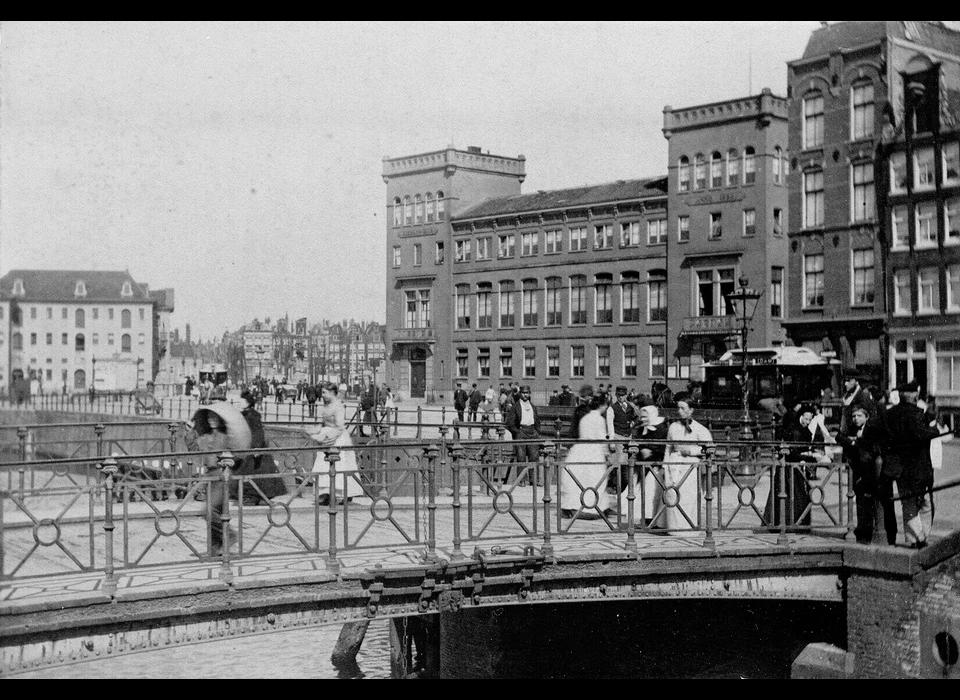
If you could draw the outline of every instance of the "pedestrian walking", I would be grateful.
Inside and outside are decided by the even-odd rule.
[[[606,418],[607,404],[604,396],[592,393],[592,387],[586,385],[581,390],[581,404],[577,407],[576,418],[573,428],[577,442],[571,445],[560,469],[559,478],[561,518],[583,517],[590,518],[606,518],[613,515],[612,507],[614,499],[607,489],[608,469],[608,450],[605,443],[607,430]]]
[[[478,417],[478,411],[480,404],[483,400],[483,396],[479,390],[476,383],[474,383],[468,399],[469,411],[469,418],[470,422],[476,422]]]
[[[331,382],[322,382],[321,387],[321,395],[322,403],[318,409],[319,426],[308,430],[308,435],[322,446],[335,446],[343,448],[350,448],[354,445],[346,426],[346,410],[339,396],[338,386]],[[363,494],[355,451],[341,448],[340,459],[336,464],[337,477],[335,499],[341,504]],[[318,450],[312,472],[318,475],[318,494],[317,504],[321,506],[329,505],[331,500],[328,473],[329,467],[323,451]]]
[[[514,461],[522,465],[537,465],[539,453],[540,421],[538,412],[531,401],[531,390],[529,385],[524,385],[520,388],[519,399],[511,408],[504,421],[514,441],[530,441],[515,445],[514,456]],[[522,474],[524,467],[520,466]]]

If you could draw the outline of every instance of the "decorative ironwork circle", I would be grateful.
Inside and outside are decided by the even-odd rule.
[[[276,501],[269,501],[269,508],[266,515],[269,523],[275,527],[284,527],[289,523],[291,516],[289,505],[285,503]],[[279,517],[275,517],[275,513],[279,513]]]
[[[500,490],[493,496],[493,508],[497,513],[504,514],[511,511],[514,503],[512,494],[508,491]],[[506,505],[503,505],[502,500],[506,500]]]
[[[596,508],[600,501],[600,497],[596,487],[587,487],[581,492],[580,501],[583,507],[589,509]],[[591,498],[589,500],[592,502],[588,502],[588,495],[589,494]]]
[[[756,499],[756,494],[754,488],[750,486],[745,486],[740,488],[738,495],[738,501],[741,506],[747,507],[752,506]],[[749,494],[749,498],[745,499],[743,494]]]
[[[388,498],[381,496],[373,501],[370,507],[371,516],[376,520],[382,522],[387,520],[392,516],[393,510],[393,504]]]
[[[679,488],[676,486],[671,486],[664,488],[662,497],[664,504],[669,507],[675,507],[679,505],[680,497]]]
[[[54,520],[49,518],[45,518],[36,523],[33,528],[33,535],[36,542],[42,546],[51,546],[55,544],[59,541],[61,534],[60,525]],[[50,533],[49,528],[53,529],[52,533],[53,537],[49,540]]]
[[[810,488],[810,497],[811,503],[818,506],[824,504],[825,496],[823,488],[819,486],[815,486]]]
[[[61,466],[58,465],[53,467],[53,474],[57,477],[66,477],[69,472],[69,465]]]
[[[164,536],[169,537],[179,531],[180,527],[180,520],[178,514],[171,510],[167,509],[155,514],[154,518],[155,522],[155,527],[158,533]],[[169,530],[164,527],[164,522],[168,522],[172,520],[173,529]]]

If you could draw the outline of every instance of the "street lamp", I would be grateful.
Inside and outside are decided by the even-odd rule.
[[[741,438],[750,441],[753,437],[749,407],[748,346],[748,337],[749,325],[754,315],[763,292],[749,287],[749,280],[744,274],[737,280],[740,288],[726,295],[727,300],[733,307],[734,312],[740,324],[742,373],[742,399]]]

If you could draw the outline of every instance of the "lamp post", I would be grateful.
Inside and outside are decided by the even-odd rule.
[[[739,288],[727,295],[728,302],[733,306],[735,314],[740,324],[741,345],[742,395],[741,438],[745,440],[752,440],[753,436],[749,406],[748,347],[748,337],[749,325],[754,315],[763,292],[749,287],[749,279],[742,274],[738,280]]]

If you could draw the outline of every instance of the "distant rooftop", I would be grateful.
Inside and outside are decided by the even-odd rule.
[[[667,196],[667,180],[666,175],[654,178],[620,180],[610,183],[508,196],[488,199],[456,213],[451,219],[462,220],[580,207],[623,201]]]
[[[88,302],[96,301],[111,302],[150,302],[152,298],[147,285],[137,283],[127,271],[57,270],[35,270],[13,269],[0,279],[0,288],[6,297],[27,301],[71,301],[80,300]],[[77,294],[81,281],[84,294]],[[123,294],[126,282],[128,294]]]
[[[844,21],[827,25],[816,30],[812,34],[804,52],[803,59],[827,55],[832,52],[856,47],[888,37],[905,40],[954,54],[960,53],[960,32],[953,30],[939,22],[925,21]]]

